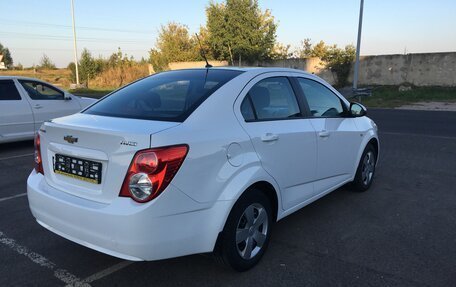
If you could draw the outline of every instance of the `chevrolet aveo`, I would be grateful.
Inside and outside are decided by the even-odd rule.
[[[246,270],[257,264],[267,248],[273,223],[349,182],[354,190],[366,191],[372,183],[379,152],[379,144],[376,124],[367,117],[365,108],[358,103],[350,103],[328,84],[318,77],[297,70],[272,68],[209,68],[164,72],[137,81],[108,95],[79,113],[45,122],[36,135],[35,168],[27,180],[28,197],[31,210],[38,223],[53,232],[72,241],[107,254],[129,260],[156,260],[198,253],[214,252],[218,258],[238,271]]]

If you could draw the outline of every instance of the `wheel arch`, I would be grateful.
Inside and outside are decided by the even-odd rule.
[[[367,146],[367,145],[372,144],[373,148],[374,147],[376,154],[377,159],[376,159],[378,163],[379,147],[379,142],[377,138],[375,137],[374,137],[369,140],[369,141],[364,148],[364,150]]]
[[[232,203],[224,219],[223,218],[223,223],[219,231],[216,239],[215,239],[213,251],[217,251],[220,247],[220,243],[221,237],[229,216],[231,213],[235,205],[243,195],[255,189],[259,190],[262,192],[270,199],[273,210],[273,222],[277,222],[278,212],[279,212],[281,203],[280,196],[278,189],[275,185],[268,180],[264,179],[260,179],[248,185],[242,192],[241,191],[235,199],[233,199]]]
[[[372,144],[376,151],[376,156],[377,156],[376,160],[377,164],[379,159],[380,146],[378,138],[376,134],[375,134],[371,131],[372,134],[368,137],[365,138],[360,146],[362,147],[358,152],[356,160],[354,163],[353,169],[352,180],[354,180],[355,174],[364,151],[369,144]]]
[[[271,203],[273,210],[273,220],[276,221],[278,216],[279,204],[278,195],[276,190],[272,184],[266,181],[262,180],[254,183],[249,186],[241,195],[241,196],[247,193],[251,190],[256,189],[260,190],[263,193],[268,197]]]
[[[237,185],[227,187],[227,191],[231,191],[229,195],[225,193],[218,200],[230,200],[231,204],[224,217],[219,228],[219,231],[222,232],[226,224],[226,222],[234,206],[243,195],[254,189],[257,189],[265,193],[266,196],[271,200],[271,204],[273,208],[273,218],[276,222],[281,208],[281,199],[278,187],[273,178],[266,176],[254,176],[252,180],[244,185],[236,195],[232,193],[233,189],[231,188]]]

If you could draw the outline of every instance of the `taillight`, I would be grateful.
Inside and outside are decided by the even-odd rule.
[[[40,137],[39,133],[36,133],[34,143],[35,150],[34,152],[35,170],[38,173],[44,174],[42,159],[40,145]]]
[[[146,202],[152,200],[162,193],[171,181],[177,172],[186,156],[188,151],[188,145],[173,146],[143,150],[136,153],[131,163],[123,183],[119,196],[130,197],[138,202]]]

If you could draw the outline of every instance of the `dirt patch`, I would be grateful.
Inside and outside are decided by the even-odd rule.
[[[430,110],[437,111],[435,110],[448,111],[456,111],[456,102],[418,102],[416,103],[410,104],[397,107],[397,109],[419,110]]]

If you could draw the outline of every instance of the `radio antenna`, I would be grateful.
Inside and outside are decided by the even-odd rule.
[[[213,67],[208,61],[203,48],[200,41],[199,37],[197,33],[195,33],[198,43],[200,47],[200,53],[201,55],[204,59],[206,63],[206,64],[205,68],[209,68]]]

